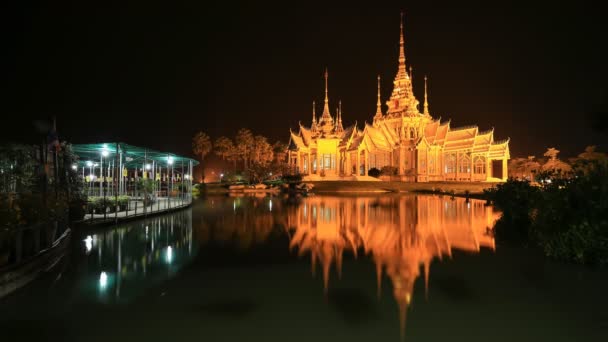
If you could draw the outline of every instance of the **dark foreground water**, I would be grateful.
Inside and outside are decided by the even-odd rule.
[[[60,265],[41,279],[0,302],[0,335],[3,341],[401,341],[608,341],[608,272],[552,262],[529,250],[504,248],[486,233],[498,215],[481,201],[435,196],[406,196],[378,195],[352,197],[315,196],[298,200],[275,197],[211,197],[194,202],[193,209],[74,236],[73,247]]]

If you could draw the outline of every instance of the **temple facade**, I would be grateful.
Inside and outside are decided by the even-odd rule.
[[[368,171],[374,167],[391,175],[392,179],[421,182],[436,181],[469,181],[492,182],[507,181],[507,161],[510,157],[508,140],[495,141],[493,129],[482,131],[476,126],[452,128],[449,121],[443,122],[430,114],[427,96],[427,80],[425,76],[424,100],[421,108],[413,92],[411,67],[407,72],[402,19],[400,27],[400,43],[398,71],[393,82],[393,91],[386,104],[388,108],[383,113],[380,89],[380,76],[378,80],[377,109],[371,125],[366,123],[362,130],[355,124],[347,128],[343,127],[341,103],[333,116],[330,111],[328,92],[328,72],[325,70],[325,97],[323,111],[318,120],[314,101],[312,112],[312,121],[309,127],[300,124],[298,132],[290,132],[288,155],[290,165],[307,180],[358,180],[369,179]]]

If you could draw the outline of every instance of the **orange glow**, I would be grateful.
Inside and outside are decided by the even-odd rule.
[[[370,254],[376,265],[378,293],[380,299],[383,272],[389,277],[393,286],[393,295],[399,307],[401,334],[404,334],[407,309],[413,297],[413,287],[423,265],[425,292],[428,292],[430,266],[434,258],[452,257],[452,248],[476,253],[483,247],[495,249],[494,238],[486,232],[500,215],[484,205],[485,201],[460,198],[452,199],[446,196],[390,196],[374,198],[327,197],[309,197],[296,210],[288,215],[288,226],[295,231],[291,237],[290,248],[297,248],[299,255],[310,254],[313,277],[317,261],[322,265],[323,273],[324,293],[328,290],[330,279],[330,269],[333,263],[340,279],[343,253],[346,249],[356,255],[361,248],[366,254]]]

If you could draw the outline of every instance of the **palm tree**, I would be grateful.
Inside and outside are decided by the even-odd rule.
[[[201,158],[202,180],[204,181],[205,176],[204,171],[204,163],[203,165],[204,158],[212,149],[212,145],[210,137],[202,131],[198,131],[200,132],[196,133],[192,140],[192,147],[194,155],[199,155]]]
[[[235,147],[238,152],[239,156],[243,159],[244,163],[244,168],[248,170],[248,167],[250,156],[254,142],[254,137],[252,133],[249,129],[243,128],[237,132],[235,139]]]
[[[233,162],[234,166],[234,170],[236,173],[236,163],[238,159],[238,152],[235,145],[231,139],[223,136],[217,139],[214,145],[214,152],[224,160],[228,161]]]
[[[565,172],[568,172],[572,170],[571,166],[557,158],[560,151],[552,147],[547,150],[543,155],[549,158],[549,159],[542,167],[543,170],[551,171],[550,170]]]
[[[254,142],[252,152],[252,157],[251,159],[257,163],[265,165],[272,160],[273,155],[272,146],[268,142],[266,137],[259,135],[254,137]]]

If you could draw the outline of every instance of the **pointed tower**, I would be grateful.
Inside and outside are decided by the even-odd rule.
[[[376,121],[382,119],[383,116],[381,104],[381,91],[380,87],[381,83],[380,75],[378,75],[377,80],[377,110],[373,120],[374,120],[374,123],[378,122]]]
[[[324,107],[322,115],[319,121],[319,128],[326,134],[331,132],[334,127],[334,121],[331,115],[329,110],[328,89],[328,72],[326,68],[324,76],[325,78],[325,92]]]
[[[427,77],[426,74],[424,78],[425,84],[424,101],[423,110],[423,114],[426,116],[430,116],[430,114],[428,108],[428,104],[427,85]]]
[[[312,106],[312,116],[311,131],[316,132],[317,130],[317,123],[315,105],[315,101],[313,101]]]
[[[341,99],[339,102],[339,107],[338,107],[336,124],[335,133],[339,134],[343,133],[344,129],[343,128],[342,118]]]
[[[403,13],[401,13],[400,35],[399,62],[397,75],[395,77],[393,91],[390,98],[386,103],[388,107],[387,115],[392,116],[415,116],[420,115],[417,107],[419,102],[415,97],[413,93],[411,77],[408,73],[406,68],[405,47],[405,41],[403,31]]]

